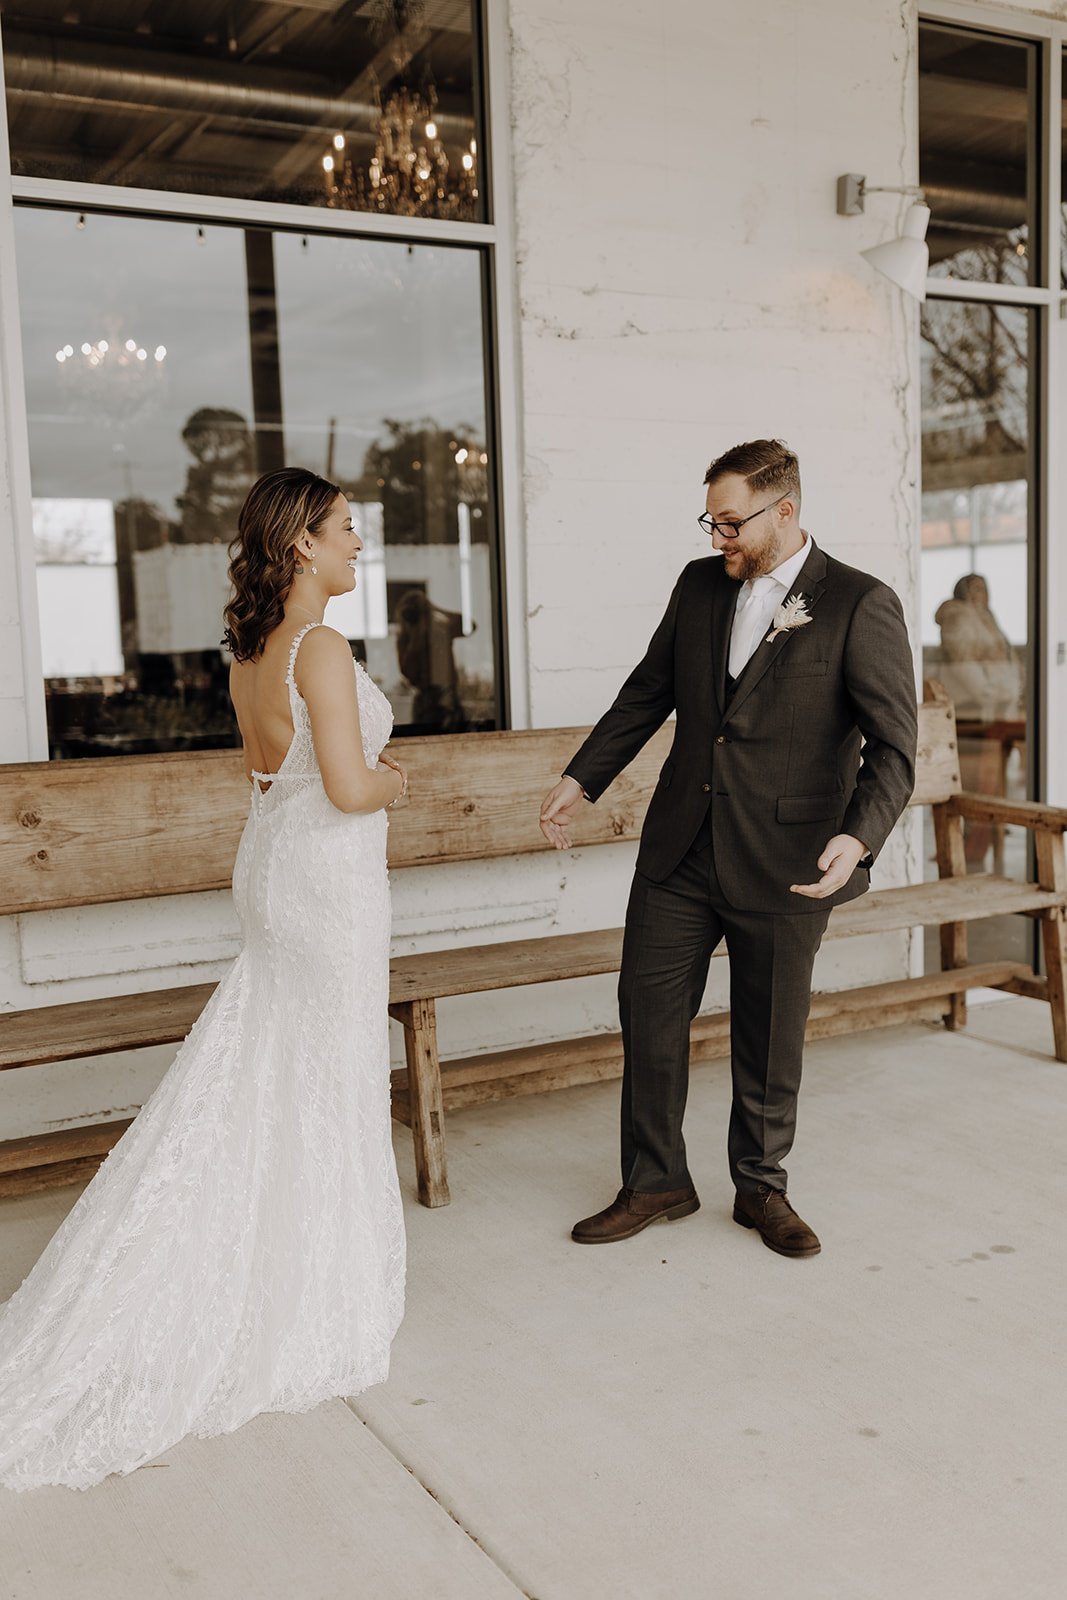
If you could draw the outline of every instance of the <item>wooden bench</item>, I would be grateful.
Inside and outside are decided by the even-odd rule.
[[[987,985],[1044,1000],[1051,1006],[1056,1057],[1067,1061],[1065,810],[961,793],[952,707],[931,685],[922,707],[915,804],[933,807],[939,880],[874,892],[832,913],[829,940],[921,927],[940,927],[940,972],[815,996],[808,1030],[811,1039],[916,1018],[941,1018],[954,1029],[966,1022],[966,989]],[[227,887],[248,798],[239,757],[232,751],[0,767],[0,914],[19,914]],[[440,1062],[436,1034],[437,999],[619,971],[621,928],[502,942],[393,958],[389,1010],[404,1028],[407,1067],[394,1075],[393,1114],[413,1131],[420,1200],[429,1207],[449,1203],[443,1116],[448,1109],[620,1075],[622,1042],[614,1031]],[[517,855],[546,848],[535,821],[540,798],[580,742],[585,729],[557,729],[409,740],[403,748],[412,774],[410,799],[390,819],[390,869]],[[215,985],[196,985],[0,1014],[0,1070],[179,1041],[199,1015]],[[129,1124],[114,1121],[0,1143],[0,1196],[84,1179]],[[583,808],[575,839],[579,848],[634,839],[673,734],[663,728],[595,807]],[[1035,838],[1036,882],[966,872],[962,825],[967,817],[1026,827]],[[969,964],[966,932],[971,921],[1014,913],[1040,918],[1047,978],[1012,960]],[[693,1059],[699,1061],[728,1053],[729,1018],[726,1013],[698,1017],[693,1029]]]

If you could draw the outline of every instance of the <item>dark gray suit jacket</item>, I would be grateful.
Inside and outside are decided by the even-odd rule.
[[[645,656],[566,769],[594,802],[674,710],[677,715],[674,743],[648,808],[636,868],[653,882],[666,879],[691,847],[709,807],[717,875],[726,900],[740,910],[785,913],[813,911],[857,897],[869,886],[868,874],[860,868],[829,902],[790,894],[789,885],[819,880],[818,858],[833,834],[851,833],[877,857],[913,790],[917,726],[912,655],[897,594],[880,580],[827,556],[814,544],[791,592],[804,594],[812,623],[760,644],[728,698],[727,659],[738,588],[716,556],[697,560],[684,568]]]

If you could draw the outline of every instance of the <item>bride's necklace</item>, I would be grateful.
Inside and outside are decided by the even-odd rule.
[[[294,609],[309,617],[313,621],[317,623],[321,623],[323,619],[321,617],[317,617],[305,608],[294,602],[290,602],[290,609]]]

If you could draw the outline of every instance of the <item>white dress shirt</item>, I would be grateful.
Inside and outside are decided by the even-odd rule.
[[[747,581],[740,586],[731,635],[729,658],[729,673],[732,678],[738,678],[759,645],[769,634],[777,607],[795,591],[796,581],[812,547],[810,535],[805,534],[803,547],[770,573]]]

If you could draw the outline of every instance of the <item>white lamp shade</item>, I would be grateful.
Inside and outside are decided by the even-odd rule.
[[[901,236],[862,252],[863,257],[876,269],[909,294],[920,301],[924,301],[929,259],[929,252],[925,237],[931,214],[929,207],[923,204],[915,204],[908,209]]]

